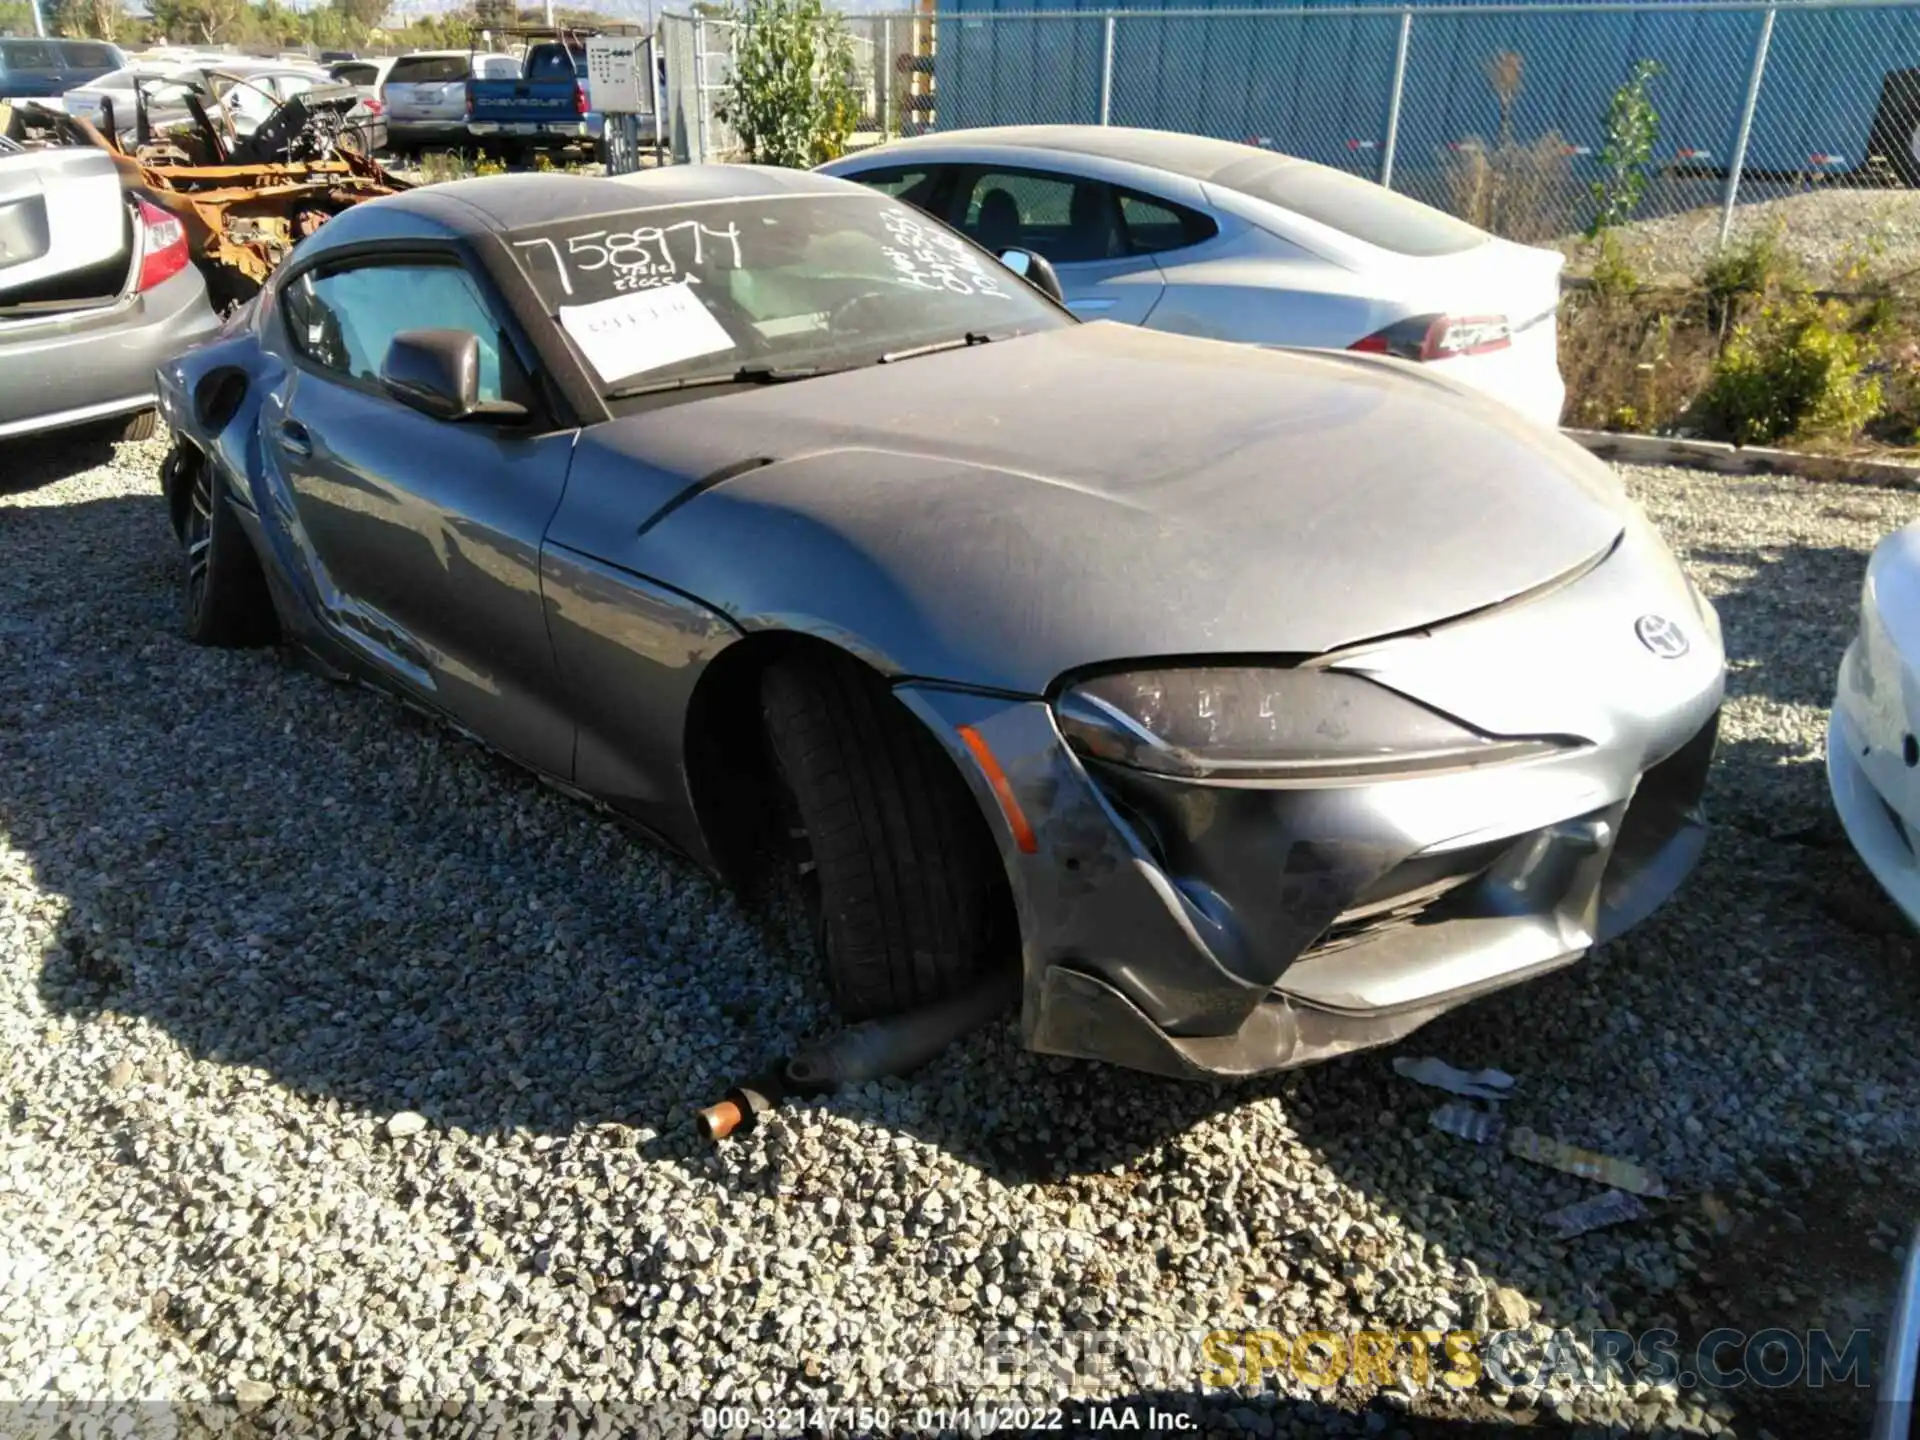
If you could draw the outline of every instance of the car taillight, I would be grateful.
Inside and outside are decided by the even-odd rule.
[[[1363,353],[1382,354],[1413,361],[1428,362],[1496,351],[1512,345],[1512,331],[1507,317],[1495,315],[1458,316],[1434,314],[1411,317],[1390,325],[1348,346],[1350,350]]]
[[[585,86],[577,83],[575,89],[576,113],[585,116],[589,110],[588,99]]]
[[[378,115],[384,112],[384,104],[380,99],[373,97],[365,97],[361,103],[366,112],[373,115]]]
[[[182,221],[145,200],[138,200],[137,205],[139,238],[141,258],[136,290],[142,292],[150,290],[184,270],[190,259],[186,231]]]
[[[469,90],[464,97],[464,106],[466,115],[471,118],[473,111],[473,98]]]

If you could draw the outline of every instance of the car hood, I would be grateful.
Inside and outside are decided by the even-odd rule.
[[[1167,654],[1311,654],[1447,620],[1540,587],[1595,559],[1619,537],[1627,504],[1611,471],[1578,446],[1467,390],[1409,366],[1340,355],[1255,349],[1107,324],[1091,324],[654,410],[590,430],[576,475],[625,471],[627,504],[663,501],[639,529],[589,524],[561,540],[704,597],[747,627],[799,623],[862,638],[875,661],[903,673],[1037,692],[1070,667]]]

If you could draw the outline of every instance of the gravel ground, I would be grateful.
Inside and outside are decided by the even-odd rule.
[[[199,651],[182,640],[153,444],[87,454],[73,445],[0,461],[0,1305],[0,1399],[531,1399],[880,1404],[907,1418],[916,1404],[1173,1395],[1196,1386],[1193,1354],[1137,1341],[1214,1330],[1449,1326],[1838,1328],[1876,1322],[1920,1191],[1914,1171],[1920,1018],[1913,939],[1863,877],[1828,811],[1819,759],[1824,711],[1870,543],[1915,513],[1912,494],[1631,469],[1627,478],[1723,612],[1734,673],[1711,800],[1721,828],[1682,900],[1585,964],[1443,1018],[1400,1049],[1518,1075],[1513,1120],[1658,1167],[1682,1195],[1648,1221],[1555,1243],[1538,1218],[1593,1187],[1430,1131],[1433,1101],[1375,1054],[1240,1088],[1184,1085],[1021,1053],[1008,1026],[973,1036],[919,1076],[794,1109],[717,1150],[692,1137],[690,1112],[826,1019],[805,957],[687,866],[367,693],[334,686],[266,655]],[[1464,1393],[1210,1392],[1210,1429],[1275,1434],[1559,1433],[1592,1417],[1676,1433],[1852,1434],[1868,1409],[1858,1389],[1696,1394],[1667,1386],[1502,1388],[1488,1379]],[[1118,1358],[1044,1345],[1073,1376],[979,1364],[980,1336],[997,1328],[1132,1334]]]
[[[1743,188],[1744,198],[1735,211],[1731,243],[1777,231],[1785,252],[1797,261],[1815,286],[1847,285],[1842,268],[1864,263],[1877,275],[1903,275],[1920,268],[1920,190],[1833,187],[1793,194],[1779,194],[1788,187],[1778,182],[1750,181]],[[1654,202],[1698,192],[1693,207],[1634,222],[1620,229],[1623,251],[1636,271],[1648,277],[1696,277],[1719,248],[1719,183],[1663,179],[1654,181]],[[1589,247],[1576,237],[1563,245],[1579,264]]]

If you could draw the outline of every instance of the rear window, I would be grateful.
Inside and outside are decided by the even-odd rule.
[[[359,86],[373,85],[378,77],[378,66],[371,63],[344,63],[332,66],[330,72],[333,79],[342,83]]]
[[[1430,257],[1463,251],[1486,242],[1491,236],[1471,224],[1357,176],[1314,163],[1260,155],[1240,161],[1206,177],[1209,182],[1273,204],[1382,249],[1407,256]]]
[[[388,84],[438,83],[460,81],[468,78],[468,59],[464,56],[411,56],[398,59],[388,76]]]
[[[532,80],[574,79],[584,67],[576,63],[575,55],[566,47],[556,44],[535,46],[527,55],[525,78]]]

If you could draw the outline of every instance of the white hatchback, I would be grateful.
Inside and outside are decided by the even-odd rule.
[[[1827,736],[1827,773],[1836,811],[1857,853],[1896,904],[1914,921],[1920,924],[1920,521],[1882,539],[1871,557],[1862,591],[1857,632],[1841,660]]]
[[[1207,337],[1277,346],[1346,349],[1412,360],[1497,397],[1545,425],[1557,425],[1564,399],[1555,328],[1563,257],[1555,251],[1518,245],[1353,174],[1254,147],[1206,137],[1120,127],[1057,125],[959,130],[894,142],[819,167],[911,202],[997,253],[1022,248],[1049,260],[1076,315]]]

